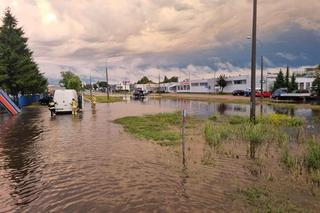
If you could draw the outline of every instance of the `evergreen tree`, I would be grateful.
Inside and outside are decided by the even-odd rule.
[[[169,83],[170,82],[168,78],[166,77],[168,76],[164,76],[163,84],[164,83]]]
[[[178,77],[173,76],[173,77],[170,78],[170,82],[178,82]]]
[[[277,76],[276,79],[275,83],[274,81],[273,91],[277,90],[277,89],[286,87],[285,82],[284,76],[282,71],[280,68],[280,71]]]
[[[5,10],[5,15],[3,19],[3,24],[0,28],[0,87],[4,87],[7,91],[13,95],[24,94],[29,94],[41,92],[45,92],[47,85],[47,80],[39,70],[38,65],[34,61],[32,57],[32,51],[28,48],[27,43],[27,39],[24,35],[23,29],[18,27],[16,18],[12,15],[10,9]]]
[[[294,73],[292,73],[291,79],[288,89],[289,87],[289,92],[291,92],[298,89],[298,83],[296,82],[296,78]]]
[[[287,68],[285,78],[285,87],[289,89],[290,89],[290,79],[289,66],[287,66]]]
[[[317,70],[315,75],[315,79],[312,84],[313,90],[316,92],[317,96],[320,96],[320,69],[319,70]],[[319,69],[320,67],[320,66],[319,64]]]

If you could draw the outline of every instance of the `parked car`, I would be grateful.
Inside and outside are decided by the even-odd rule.
[[[235,96],[244,96],[245,92],[244,90],[236,90],[232,92],[232,95]]]
[[[39,102],[41,105],[48,105],[49,103],[53,98],[54,97],[48,96],[45,97],[40,99]]]
[[[245,97],[249,97],[251,94],[251,89],[250,88],[246,88],[248,89],[244,90],[244,95]]]
[[[261,96],[265,98],[269,98],[273,95],[271,93],[267,91],[263,91],[261,95],[261,91],[257,91],[256,93],[256,97],[261,97]]]
[[[288,89],[286,88],[280,88],[276,90],[272,93],[272,98],[274,99],[278,99],[282,96],[280,95],[283,94],[288,93]]]
[[[144,91],[141,89],[136,89],[133,93],[133,98],[136,100],[143,100],[145,95],[144,96]]]

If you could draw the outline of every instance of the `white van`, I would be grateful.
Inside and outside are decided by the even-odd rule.
[[[56,103],[55,108],[57,113],[62,112],[72,112],[72,109],[71,104],[73,97],[77,102],[77,92],[74,90],[68,89],[66,90],[56,90],[54,94],[54,100]]]

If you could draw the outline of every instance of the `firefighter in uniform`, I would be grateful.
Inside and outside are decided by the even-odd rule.
[[[77,106],[78,108],[76,100],[73,98],[71,103],[72,111],[72,115],[77,115]]]
[[[51,117],[54,117],[56,115],[56,111],[55,107],[56,103],[53,99],[51,99],[48,104],[49,109],[51,113]]]

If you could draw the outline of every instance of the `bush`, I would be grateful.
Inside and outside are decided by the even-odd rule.
[[[257,145],[262,143],[266,140],[266,136],[267,130],[264,125],[259,123],[259,124],[254,125],[252,124],[248,125],[246,129],[245,128],[244,136],[246,140],[253,144]]]
[[[300,126],[304,124],[304,121],[299,118],[286,115],[282,114],[272,114],[268,115],[258,118],[258,123],[268,124],[278,126],[283,126],[296,127]]]
[[[229,125],[218,125],[220,126],[215,125],[210,122],[207,122],[205,126],[204,135],[205,133],[205,138],[208,144],[211,145],[216,146],[220,144],[222,140],[226,140],[232,133],[231,129]]]

